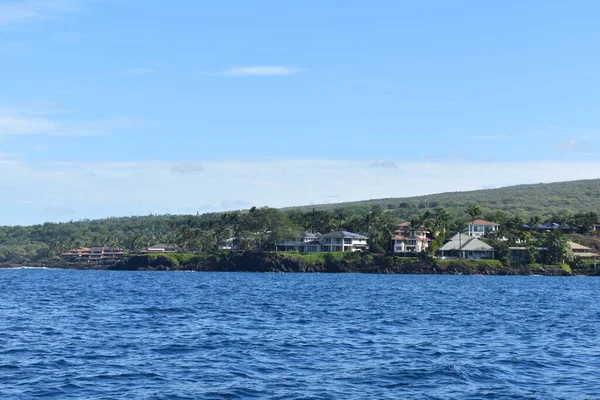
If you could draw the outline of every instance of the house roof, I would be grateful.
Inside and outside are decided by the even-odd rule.
[[[368,239],[368,237],[366,236],[355,233],[344,231],[335,231],[325,234],[324,234],[320,237],[327,238],[347,238],[364,239]]]
[[[439,250],[442,251],[460,250],[467,251],[494,251],[494,248],[490,246],[478,239],[464,235],[457,234],[448,242],[442,246]]]
[[[499,225],[497,223],[480,219],[476,219],[476,220],[465,223],[465,225],[483,225],[492,226]]]
[[[316,238],[322,235],[318,234],[320,233],[315,233],[306,231],[304,232],[303,232],[299,235],[303,238],[312,237]]]
[[[572,250],[592,250],[591,248],[574,242],[569,242],[570,245]]]

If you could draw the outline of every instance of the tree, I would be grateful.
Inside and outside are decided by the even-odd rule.
[[[431,233],[434,239],[438,237],[441,234],[445,235],[450,226],[452,220],[452,216],[448,213],[444,207],[437,207],[432,214],[426,215],[423,222],[425,226]]]
[[[559,230],[546,235],[544,242],[544,247],[546,248],[545,257],[546,263],[553,264],[571,262],[573,259],[573,253],[568,240]]]
[[[391,239],[396,229],[396,227],[390,215],[379,210],[376,209],[365,215],[363,219],[363,223],[369,238],[370,247],[370,251],[380,253],[385,251],[390,247]]]
[[[474,204],[470,206],[469,206],[466,211],[469,216],[470,216],[472,221],[474,221],[479,217],[481,216],[482,212],[482,211],[479,205],[475,204]]]
[[[262,251],[275,247],[276,242],[294,236],[294,232],[291,224],[285,215],[278,209],[266,207],[260,208],[253,207],[248,213],[244,215],[243,222],[244,230],[257,251]]]
[[[531,230],[534,231],[536,231],[538,226],[541,222],[541,217],[538,215],[533,215],[535,216],[530,217],[528,225],[529,225]]]
[[[583,212],[575,214],[573,218],[574,223],[582,228],[582,233],[589,233],[593,231],[594,225],[598,220],[599,217],[597,212],[589,211],[591,212]]]

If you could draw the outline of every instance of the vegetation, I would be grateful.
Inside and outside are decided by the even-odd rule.
[[[437,194],[404,198],[391,198],[344,203],[287,208],[282,211],[293,210],[305,212],[313,209],[332,212],[343,211],[346,216],[365,213],[375,206],[388,210],[401,219],[408,220],[414,215],[428,211],[432,211],[437,207],[442,206],[455,218],[463,218],[467,208],[474,205],[479,205],[481,209],[481,215],[486,219],[497,221],[496,214],[503,216],[518,216],[525,221],[536,215],[542,220],[551,220],[561,223],[569,216],[583,211],[600,210],[600,179],[543,184],[521,185],[502,188]]]
[[[497,189],[458,193],[450,193],[401,199],[388,199],[307,207],[300,207],[280,210],[267,207],[232,212],[197,215],[159,215],[52,223],[30,226],[0,226],[0,262],[32,262],[57,260],[61,253],[73,248],[99,246],[120,247],[133,254],[153,244],[177,244],[181,254],[165,255],[173,265],[201,264],[211,257],[222,258],[219,254],[223,241],[232,238],[234,248],[248,252],[277,251],[275,243],[304,231],[326,233],[337,230],[345,230],[369,235],[371,253],[383,254],[390,250],[390,239],[400,221],[409,221],[412,230],[423,226],[431,232],[432,238],[428,251],[429,255],[434,255],[452,233],[463,229],[465,223],[481,217],[501,224],[499,231],[483,239],[497,250],[498,259],[505,265],[517,262],[524,264],[542,263],[546,264],[579,262],[565,246],[566,238],[559,234],[547,235],[521,230],[524,223],[534,224],[549,221],[581,227],[584,234],[571,237],[580,243],[590,246],[590,236],[600,208],[600,179],[551,184],[526,185]],[[350,262],[344,257],[357,257],[352,255],[288,253],[287,259],[301,262],[334,264],[340,262]],[[511,260],[508,246],[525,246],[527,250],[523,260]],[[153,254],[147,259],[150,264],[160,264]],[[545,247],[549,250],[541,254],[538,247]],[[369,258],[353,260],[362,263]]]

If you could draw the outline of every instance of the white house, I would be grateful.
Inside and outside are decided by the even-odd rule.
[[[368,237],[358,234],[345,231],[337,231],[321,235],[317,233],[303,232],[299,237],[278,242],[277,247],[278,250],[305,252],[353,252],[368,249]]]
[[[320,242],[321,235],[318,233],[307,232],[303,232],[297,237],[288,239],[281,241],[277,243],[277,250],[288,251],[309,252],[320,252],[322,244]]]
[[[151,246],[146,249],[141,251],[141,253],[173,253],[177,252],[177,248],[178,249],[176,245],[167,245],[157,244],[152,246]]]
[[[478,220],[471,221],[466,223],[468,236],[475,237],[479,238],[483,236],[488,233],[497,231],[499,228],[499,224],[485,220],[477,219]]]
[[[438,250],[438,254],[443,258],[450,257],[456,257],[470,259],[494,259],[495,249],[478,239],[477,238],[462,234],[457,234],[452,238]]]
[[[219,244],[218,249],[221,250],[234,250],[234,238],[229,238],[222,240]]]
[[[426,250],[428,248],[430,239],[426,236],[429,232],[422,227],[415,229],[411,229],[409,221],[399,225],[399,229],[397,231],[397,235],[392,238],[392,250],[397,253],[414,252],[419,253]]]

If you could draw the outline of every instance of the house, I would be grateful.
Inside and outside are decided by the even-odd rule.
[[[395,232],[398,234],[392,237],[392,248],[393,252],[397,253],[414,252],[419,253],[424,251],[428,248],[430,240],[427,236],[430,233],[422,226],[415,229],[411,229],[409,221],[399,224],[399,229]]]
[[[277,247],[278,250],[306,252],[351,252],[364,250],[368,250],[368,237],[355,233],[344,231],[336,231],[325,234],[321,234],[308,232],[304,232],[298,237],[278,242]]]
[[[481,237],[488,233],[497,231],[499,228],[499,224],[492,222],[480,219],[476,219],[476,220],[468,222],[465,224],[467,227],[467,235],[473,237]]]
[[[322,235],[320,241],[323,245],[323,251],[329,252],[346,251],[354,252],[355,251],[368,250],[368,237],[360,234],[343,231],[337,231]]]
[[[476,259],[494,259],[495,249],[475,237],[473,237],[459,233],[453,237],[439,249],[438,253],[443,259],[448,257],[452,258],[459,257],[457,258]]]
[[[219,250],[238,250],[240,246],[235,244],[235,238],[228,238],[224,240],[222,240],[219,244]]]
[[[547,223],[542,223],[535,225],[523,224],[521,228],[525,231],[529,231],[534,230],[540,233],[548,233],[553,232],[559,230],[566,234],[582,233],[582,227],[576,226],[562,225],[555,223],[545,222]]]
[[[600,221],[597,221],[593,226],[593,230],[600,233]]]
[[[322,250],[320,246],[322,246],[321,241],[320,243],[321,234],[317,233],[307,232],[303,232],[297,237],[288,239],[277,243],[277,249],[284,251],[312,252],[321,252]]]
[[[176,245],[167,245],[158,244],[151,246],[146,249],[141,251],[141,253],[173,253],[177,252],[178,249]]]
[[[595,259],[600,258],[600,254],[595,253],[593,249],[589,247],[576,243],[572,242],[569,242],[571,248],[573,253],[574,257],[585,259]]]
[[[111,262],[121,260],[124,256],[124,250],[119,248],[105,247],[94,247],[88,248],[83,248],[73,249],[61,254],[61,258],[69,262]]]

